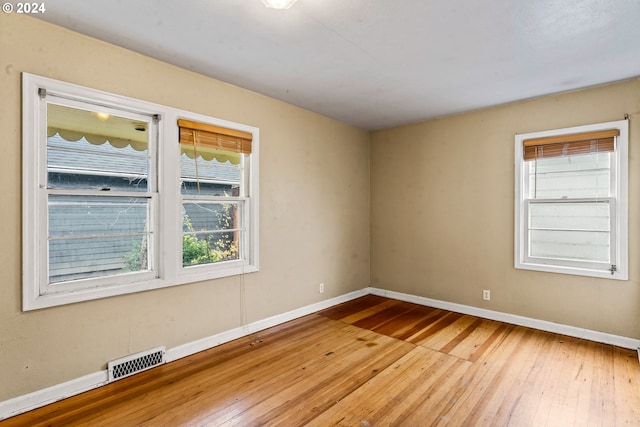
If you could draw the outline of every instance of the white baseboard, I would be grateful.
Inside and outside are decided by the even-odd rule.
[[[107,370],[103,370],[78,378],[24,395],[15,398],[0,402],[0,421],[5,419],[46,405],[90,390],[101,386],[107,383],[108,378],[108,374]]]
[[[369,287],[340,296],[316,303],[208,337],[166,350],[166,362],[173,361],[219,345],[318,311],[369,294],[383,296],[399,300],[504,322],[609,344],[634,350],[638,349],[640,359],[640,340],[555,323],[443,301]],[[106,369],[63,383],[8,400],[0,402],[0,420],[5,419],[98,387],[107,383],[108,374]]]
[[[368,287],[350,293],[316,303],[224,332],[199,340],[175,347],[167,350],[165,356],[167,363],[242,337],[330,307],[368,294]],[[102,370],[73,380],[4,401],[0,402],[0,420],[5,419],[101,386],[107,383],[108,377],[108,370]]]
[[[369,288],[369,293],[376,295],[427,306],[479,317],[532,328],[545,331],[612,345],[624,348],[635,350],[640,348],[640,340],[582,328],[505,313],[454,303],[391,291],[374,288]]]

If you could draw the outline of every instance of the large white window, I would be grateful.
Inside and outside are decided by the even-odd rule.
[[[23,309],[27,310],[258,271],[257,191],[258,130],[252,127],[77,86],[37,76],[23,74]]]
[[[627,280],[627,168],[628,120],[518,135],[515,139],[516,165],[515,267],[519,268]]]

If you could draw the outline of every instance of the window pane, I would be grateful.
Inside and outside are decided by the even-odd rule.
[[[47,104],[47,156],[48,188],[87,189],[137,191],[147,192],[150,164],[148,146],[148,133],[149,123],[145,122],[52,104]]]
[[[239,196],[242,171],[241,166],[241,154],[220,150],[201,148],[197,151],[197,157],[192,145],[181,144],[181,194],[197,194],[217,196]]]
[[[90,238],[54,240],[49,242],[49,283],[56,283],[64,281],[117,275],[131,272],[148,270],[148,241],[141,236],[120,236],[118,237],[94,237]],[[144,252],[141,248],[145,248]]]
[[[583,155],[548,158],[527,162],[529,169],[529,199],[554,199],[592,197],[608,197],[610,182],[610,153],[594,153]]]
[[[563,259],[610,263],[610,236],[608,232],[573,231],[553,230],[529,230],[530,247],[529,245],[530,256],[535,257]]]
[[[611,223],[609,202],[588,202],[574,203],[568,202],[546,203],[537,203],[529,202],[530,245],[529,249],[530,255],[534,257],[555,258],[589,261],[609,262],[610,254],[610,232]]]
[[[529,205],[530,228],[535,229],[546,228],[557,229],[601,231],[609,231],[610,227],[610,207],[608,202],[588,202],[574,203],[568,202],[546,203],[535,203],[531,202]]]
[[[149,226],[149,198],[63,196],[49,196],[49,272],[50,282],[120,274],[135,271],[151,270],[150,261],[148,255],[151,247],[152,233]]]
[[[240,259],[242,236],[244,232],[242,224],[241,202],[228,203],[214,202],[188,202],[183,204],[183,266],[196,265]]]

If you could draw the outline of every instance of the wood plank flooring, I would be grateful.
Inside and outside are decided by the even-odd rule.
[[[0,427],[21,426],[417,426],[640,426],[640,365],[635,351],[369,295],[234,341],[50,405],[0,422]]]

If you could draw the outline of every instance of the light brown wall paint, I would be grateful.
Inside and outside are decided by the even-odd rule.
[[[158,345],[170,348],[364,287],[369,285],[369,133],[290,105],[143,56],[28,17],[0,14],[0,190],[4,201],[0,205],[0,234],[3,240],[0,259],[0,401],[28,393],[104,369],[109,360]],[[21,71],[250,125],[260,128],[260,272],[252,274],[28,312],[21,312]],[[321,281],[327,286],[324,295],[317,292]]]
[[[640,265],[638,261],[640,208],[639,182],[640,120],[640,80],[635,80],[554,96],[540,98],[372,133],[371,160],[372,192],[371,196],[372,286],[462,304],[640,339]],[[629,168],[629,282],[514,269],[514,134],[554,129],[623,119],[626,112],[630,115]],[[482,289],[491,289],[491,301],[482,301]]]

